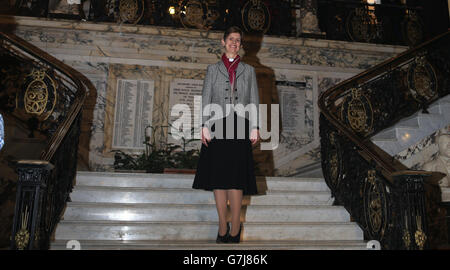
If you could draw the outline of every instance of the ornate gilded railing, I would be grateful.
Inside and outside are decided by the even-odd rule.
[[[428,38],[423,17],[424,8],[419,5],[415,6],[399,4],[387,4],[383,2],[382,4],[368,4],[363,1],[333,0],[318,0],[320,11],[328,16],[322,18],[323,29],[327,34],[327,39],[340,40],[345,40],[357,42],[396,44],[408,45],[412,47],[416,46]]]
[[[0,57],[1,61],[0,78],[0,111],[15,119],[29,130],[31,138],[37,134],[45,138],[43,149],[39,156],[29,160],[18,160],[16,169],[18,175],[16,201],[11,239],[11,249],[48,249],[51,236],[69,197],[76,172],[78,141],[80,131],[81,111],[86,95],[86,90],[95,91],[94,87],[88,79],[80,73],[31,44],[12,34],[0,32]]]
[[[440,231],[445,230],[445,225],[436,217],[440,210],[440,190],[436,182],[443,177],[442,173],[410,170],[374,144],[370,139],[373,135],[420,110],[425,112],[429,104],[450,92],[450,31],[413,48],[333,87],[321,94],[319,100],[322,167],[325,179],[332,192],[336,204],[343,205],[350,213],[353,220],[357,222],[364,231],[366,240],[379,240],[384,249],[415,249],[436,248],[440,240],[438,236]]]
[[[322,32],[326,32],[327,39],[375,43],[416,45],[430,37],[428,33],[441,30],[436,29],[441,23],[428,25],[427,16],[430,5],[426,5],[421,1],[410,1],[404,4],[384,1],[380,4],[368,4],[364,1],[346,0],[167,0],[105,0],[89,1],[89,5],[70,4],[65,0],[46,1],[26,0],[8,2],[0,7],[0,13],[21,16],[59,18],[100,22],[111,22],[135,24],[219,30],[224,30],[233,25],[237,25],[246,31],[262,33],[270,35],[322,37]],[[434,12],[434,21],[447,19],[448,15],[444,13]]]

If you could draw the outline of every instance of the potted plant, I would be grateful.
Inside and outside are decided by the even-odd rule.
[[[177,145],[177,146],[171,154],[175,163],[173,166],[164,169],[164,173],[178,173],[195,174],[199,157],[199,150],[195,149],[187,150],[187,146],[191,143],[195,141],[199,141],[199,139],[186,139],[183,135],[181,138],[182,144],[181,146]],[[192,138],[194,134],[194,127],[191,131]],[[169,135],[173,135],[170,132]]]
[[[141,154],[129,154],[119,150],[112,150],[115,152],[114,159],[114,171],[127,172],[168,173],[195,173],[197,164],[199,157],[199,150],[197,149],[187,150],[188,144],[199,139],[191,139],[187,140],[182,136],[182,146],[171,143],[161,142],[157,145],[155,135],[158,127],[147,126],[145,130],[151,129],[151,137],[146,131],[145,141],[143,142],[145,145],[145,151]]]

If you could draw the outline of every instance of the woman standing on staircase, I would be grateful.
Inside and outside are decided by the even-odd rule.
[[[243,36],[242,31],[237,27],[231,27],[225,31],[221,41],[224,51],[221,60],[217,63],[208,66],[203,86],[202,99],[203,116],[202,121],[202,144],[198,166],[192,188],[213,191],[219,219],[219,228],[216,243],[239,243],[242,227],[240,221],[243,195],[252,195],[257,193],[253,159],[252,148],[260,139],[259,135],[257,111],[259,104],[259,97],[255,71],[253,67],[240,61],[239,53]],[[249,110],[249,116],[239,113],[239,106],[233,109],[237,104],[252,108],[257,110]],[[217,118],[217,112],[211,105],[221,108],[224,116],[217,119],[209,119],[209,115]],[[231,229],[227,220],[227,203],[228,199],[230,203],[231,217]],[[245,126],[240,124],[245,122]]]

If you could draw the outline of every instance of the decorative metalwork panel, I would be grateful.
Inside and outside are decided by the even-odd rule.
[[[17,92],[16,101],[16,110],[25,110],[25,113],[33,115],[41,121],[46,120],[52,113],[55,107],[57,100],[57,87],[53,78],[47,74],[47,71],[34,69],[33,71],[26,76],[22,91]]]
[[[373,124],[373,111],[371,103],[369,99],[363,94],[361,89],[357,88],[353,88],[351,91],[351,95],[346,98],[341,108],[341,119],[346,123],[356,132],[360,134],[365,135],[372,132]]]
[[[207,9],[206,14],[205,24],[207,28],[217,28],[217,26],[223,25],[223,17],[227,14],[225,9],[225,11],[220,10],[220,7],[217,0],[209,0],[211,1],[206,1],[206,5]]]
[[[435,30],[423,24],[422,18],[425,16],[420,12],[425,8],[418,4],[413,4],[408,2],[408,5],[390,3],[385,5],[385,3],[379,4],[364,4],[365,1],[344,1],[322,0],[319,3],[319,19],[322,25],[321,30],[327,33],[327,39],[334,39],[362,42],[409,45],[411,47],[417,46],[426,39],[431,37],[426,30]],[[443,27],[442,32],[447,31]]]
[[[339,139],[337,133],[333,131],[329,133],[329,141],[327,155],[326,161],[327,160],[329,165],[325,165],[326,172],[324,173],[330,176],[326,178],[329,179],[329,185],[333,186],[336,189],[339,185],[342,175],[343,170],[342,165],[343,167],[342,160],[342,153],[340,148]]]
[[[389,215],[388,210],[389,212],[388,206],[386,190],[385,185],[382,179],[376,176],[376,171],[372,169],[367,172],[367,177],[365,181],[364,188],[363,199],[364,197],[364,211],[368,232],[371,235],[372,239],[378,239],[383,240],[385,235],[386,229],[388,224],[386,219]]]
[[[180,19],[183,26],[187,28],[195,27],[198,28],[204,28],[206,25],[206,16],[208,13],[208,8],[206,3],[202,1],[198,0],[182,0],[179,5],[180,13]]]
[[[119,0],[119,13],[120,21],[123,22],[127,22],[135,24],[139,22],[142,17],[144,13],[144,0]]]
[[[271,19],[269,10],[265,3],[259,0],[248,0],[244,5],[242,9],[242,19],[243,25],[246,31],[251,32],[258,32],[265,33],[269,28]]]
[[[39,131],[45,135],[52,135],[57,129],[70,111],[71,106],[75,102],[76,98],[75,94],[77,87],[69,78],[55,69],[24,54],[22,54],[18,48],[4,40],[0,49],[0,60],[2,64],[0,71],[0,112],[10,113],[27,124],[30,131],[30,137],[34,136],[34,131]]]
[[[306,0],[289,1],[285,0],[110,0],[83,1],[79,4],[67,5],[67,0],[56,0],[57,3],[66,3],[56,14],[54,9],[55,1],[20,0],[22,1],[7,1],[2,8],[9,14],[21,16],[52,17],[100,22],[124,22],[136,24],[195,28],[204,29],[223,30],[233,25],[239,26],[249,32],[254,32],[297,37],[303,35],[307,36],[312,34],[317,37],[322,37],[322,33],[326,33],[328,39],[332,39],[365,42],[408,45],[412,47],[431,37],[435,32],[435,26],[426,22],[427,16],[421,12],[426,8],[437,8],[430,5],[425,5],[420,1],[404,4],[400,1],[377,4],[368,4],[364,1]],[[446,21],[449,16],[435,12],[442,24],[440,32],[446,31]]]
[[[11,242],[11,249],[48,249],[50,244],[50,237],[54,231],[64,209],[66,204],[70,199],[69,195],[72,190],[76,171],[78,143],[79,139],[81,119],[81,113],[79,113],[52,159],[50,165],[42,164],[24,163],[18,164],[18,171],[19,177],[16,200],[16,205]]]
[[[425,183],[423,180],[423,175],[417,174],[413,175],[400,175],[396,176],[395,197],[392,198],[396,201],[396,211],[399,218],[396,227],[397,232],[401,239],[400,243],[403,244],[403,248],[411,250],[414,249],[425,249],[429,244],[426,215],[425,188],[424,190]]]
[[[432,65],[427,61],[425,56],[417,56],[409,67],[408,71],[407,76],[408,87],[411,92],[413,97],[419,102],[429,102],[437,97],[438,93],[437,89],[438,87],[436,74]]]
[[[365,42],[371,42],[375,41],[380,38],[381,34],[381,26],[377,18],[372,10],[370,10],[366,7],[360,7],[356,8],[350,12],[346,20],[346,29],[347,33],[352,41]]]
[[[402,32],[404,39],[408,45],[412,47],[418,45],[423,41],[425,37],[424,28],[422,20],[418,14],[417,11],[412,10],[408,10],[407,15],[402,23]]]
[[[69,197],[76,172],[78,142],[80,133],[81,115],[81,109],[86,93],[86,85],[91,90],[95,90],[87,78],[43,51],[14,35],[1,32],[0,37],[0,60],[2,64],[0,70],[0,112],[6,114],[19,123],[27,125],[32,137],[35,130],[39,130],[46,144],[40,156],[41,160],[19,160],[15,166],[18,176],[15,207],[10,245],[12,249],[48,249],[51,236]]]
[[[28,245],[30,241],[30,234],[28,229],[29,225],[30,212],[29,211],[28,206],[26,206],[20,217],[21,221],[21,224],[20,229],[16,234],[14,239],[17,249],[21,250],[25,249]]]
[[[39,233],[40,218],[42,211],[41,207],[42,199],[42,195],[45,191],[46,187],[47,179],[49,172],[47,165],[43,164],[33,164],[31,163],[23,166],[19,164],[17,169],[18,175],[16,202],[14,218],[11,241],[11,249],[41,249],[38,241],[40,238]]]

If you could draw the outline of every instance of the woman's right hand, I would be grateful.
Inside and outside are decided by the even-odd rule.
[[[211,140],[209,129],[205,127],[203,127],[202,130],[201,139],[202,143],[206,146],[208,146],[208,142],[212,141]]]

